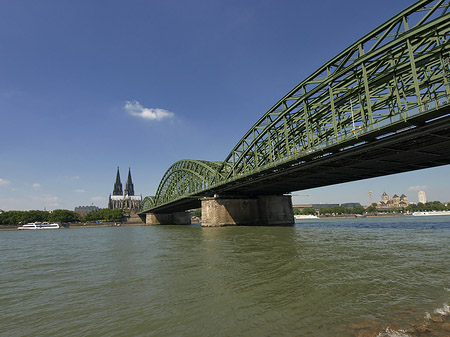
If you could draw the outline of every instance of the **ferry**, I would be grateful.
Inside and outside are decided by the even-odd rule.
[[[294,215],[294,218],[297,220],[314,219],[319,219],[319,217],[315,215]]]
[[[422,211],[418,212],[413,212],[412,215],[415,216],[437,216],[446,215],[450,215],[450,211]]]
[[[17,228],[20,230],[23,230],[28,229],[26,230],[33,229],[31,230],[38,229],[58,229],[60,228],[59,224],[55,223],[49,224],[51,223],[46,222],[40,223],[42,222],[36,222],[32,223],[28,223]]]

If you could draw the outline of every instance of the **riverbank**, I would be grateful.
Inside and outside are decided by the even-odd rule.
[[[107,227],[136,226],[149,226],[139,219],[139,221],[135,219],[127,219],[130,221],[122,222],[97,222],[75,223],[71,223],[67,225],[62,225],[60,229],[73,228],[84,228]],[[379,213],[377,214],[370,214],[363,216],[353,214],[335,215],[319,215],[319,219],[342,219],[361,218],[368,217],[366,218],[389,217],[403,217],[405,214],[397,213]],[[0,231],[11,230],[17,230],[18,225],[0,225]],[[201,223],[201,219],[193,220],[192,223],[195,224]]]
[[[70,224],[67,226],[61,226],[60,229],[77,228],[85,228],[106,227],[111,227],[132,226],[146,226],[148,225],[142,222],[140,223],[131,223],[109,222],[103,222],[101,223],[78,223]],[[18,230],[18,225],[0,225],[0,231]]]

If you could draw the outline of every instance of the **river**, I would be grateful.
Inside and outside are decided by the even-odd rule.
[[[296,227],[240,227],[206,228],[199,226],[150,226],[89,228],[31,231],[0,231],[0,336],[319,336],[450,336],[450,320],[448,305],[450,301],[450,217],[414,217],[308,220],[297,221]]]

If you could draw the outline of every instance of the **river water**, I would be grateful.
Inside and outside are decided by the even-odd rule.
[[[450,336],[450,319],[448,305],[450,301],[450,217],[419,217],[318,220],[298,221],[295,227],[243,227],[203,228],[199,226],[153,226],[86,228],[33,231],[0,231],[0,336],[325,336]]]

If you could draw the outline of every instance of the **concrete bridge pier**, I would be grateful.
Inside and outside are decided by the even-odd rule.
[[[279,195],[264,195],[253,198],[231,197],[219,197],[205,198],[201,200],[202,210],[202,226],[212,227],[223,226],[246,225],[277,226],[290,226],[294,224],[294,220],[291,196]]]
[[[145,223],[149,225],[191,225],[191,217],[190,212],[173,212],[171,213],[147,213],[146,216]]]

